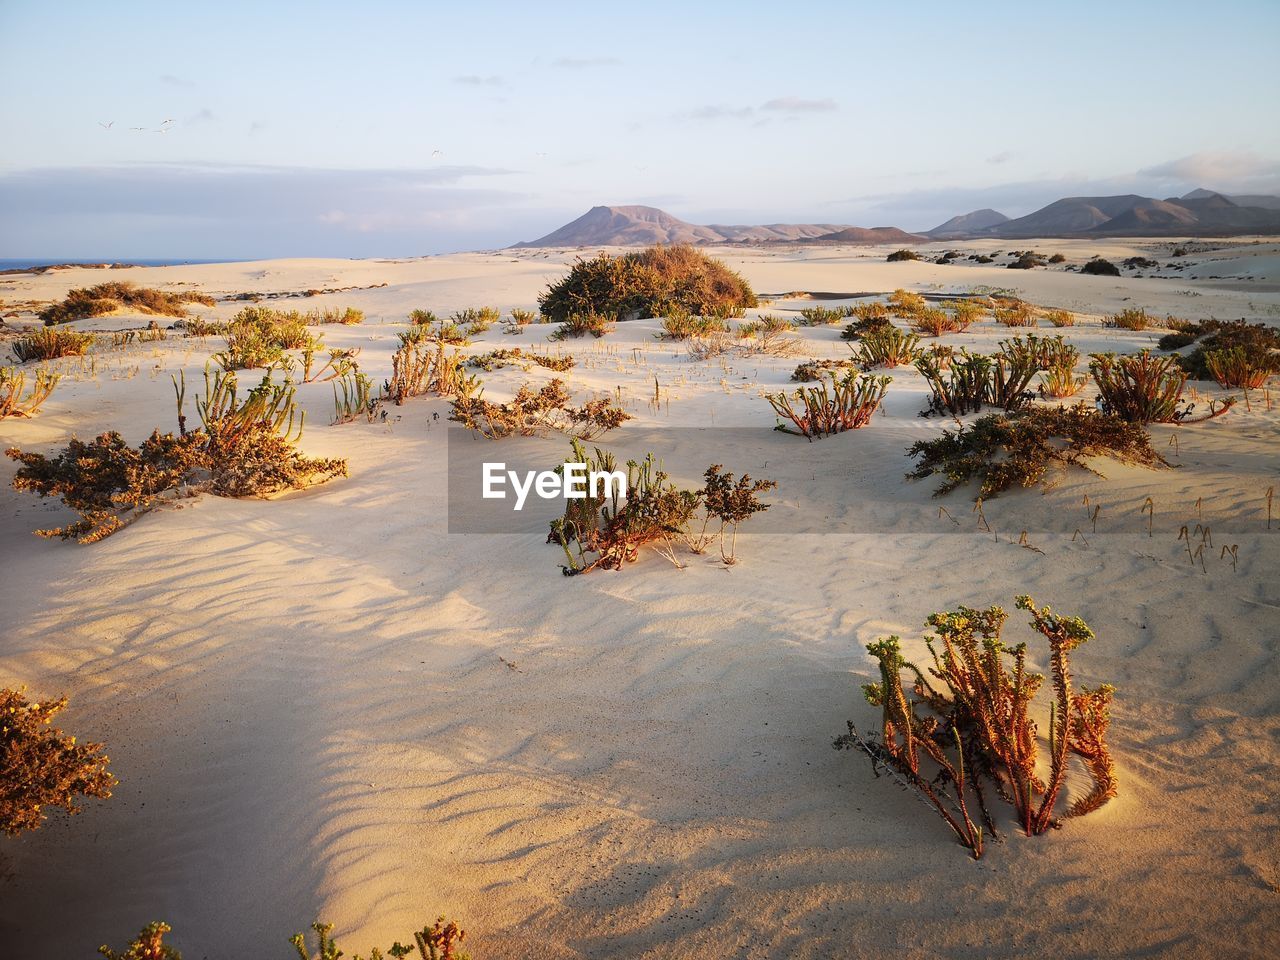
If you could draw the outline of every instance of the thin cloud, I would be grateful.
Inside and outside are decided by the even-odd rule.
[[[464,75],[453,78],[453,82],[461,85],[476,86],[502,86],[505,82],[502,77],[495,75]]]
[[[1190,185],[1228,192],[1247,193],[1268,193],[1280,191],[1280,162],[1269,160],[1247,152],[1201,152],[1139,170],[1138,175],[1178,186]]]
[[[196,85],[191,81],[174,75],[165,73],[159,77],[160,82],[167,85],[186,88],[194,87]]]
[[[1003,151],[986,158],[986,163],[990,165],[1001,165],[1014,158],[1015,154],[1010,151]]]
[[[755,113],[754,108],[749,106],[737,107],[722,105],[704,105],[678,115],[680,118],[700,120],[734,119],[750,117]]]
[[[766,111],[793,114],[823,112],[831,112],[838,109],[838,104],[833,100],[828,98],[818,99],[807,99],[791,96],[787,96],[770,100],[763,104],[760,109]]]
[[[185,125],[192,126],[213,122],[217,119],[213,111],[209,108],[205,107],[185,119]]]
[[[621,61],[613,57],[575,58],[563,57],[553,61],[553,66],[563,69],[584,69],[596,67],[613,66],[619,65]]]

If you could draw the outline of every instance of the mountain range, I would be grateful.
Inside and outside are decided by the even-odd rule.
[[[1201,188],[1176,198],[1159,199],[1135,195],[1062,198],[1026,216],[1011,219],[995,210],[983,209],[956,216],[930,230],[916,235],[893,227],[864,227],[824,223],[745,225],[694,225],[649,206],[595,206],[581,217],[536,240],[518,243],[514,247],[637,246],[657,244],[796,243],[886,244],[982,238],[1018,238],[1107,236],[1178,237],[1280,234],[1280,197],[1267,195],[1227,195]]]

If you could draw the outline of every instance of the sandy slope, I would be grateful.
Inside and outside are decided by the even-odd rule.
[[[465,922],[476,957],[1265,956],[1277,940],[1280,828],[1273,794],[1277,761],[1280,522],[1267,534],[1262,493],[1280,479],[1280,412],[1261,401],[1205,425],[1152,431],[1177,470],[1105,469],[1108,479],[1072,474],[1054,492],[1011,495],[985,505],[996,536],[978,532],[963,492],[941,501],[960,523],[939,516],[929,483],[903,483],[905,445],[944,426],[915,416],[925,393],[917,375],[895,370],[886,413],[865,430],[812,444],[776,433],[760,390],[785,386],[796,357],[694,363],[638,320],[597,342],[566,345],[581,361],[566,379],[580,395],[619,389],[637,419],[615,435],[616,445],[676,426],[764,427],[763,435],[716,451],[673,436],[667,467],[690,484],[711,458],[784,480],[768,525],[741,538],[738,567],[696,558],[681,572],[652,555],[625,571],[565,580],[544,537],[446,534],[444,402],[412,401],[391,422],[330,427],[330,386],[304,385],[308,453],[349,457],[352,477],[274,502],[203,499],[153,515],[100,544],[83,548],[30,536],[66,513],[8,488],[15,464],[0,464],[0,599],[8,629],[0,649],[0,682],[73,697],[66,726],[108,743],[121,783],[114,800],[0,846],[0,940],[14,956],[82,956],[164,917],[188,959],[286,956],[285,937],[319,915],[335,922],[349,954],[446,912]],[[828,744],[848,720],[874,722],[857,689],[869,669],[864,643],[894,631],[916,652],[924,616],[957,603],[1006,605],[1021,591],[1089,620],[1099,636],[1076,657],[1078,679],[1118,685],[1114,730],[1123,794],[1099,814],[1033,841],[1013,832],[974,864],[922,807]],[[1098,279],[1057,272],[883,263],[883,249],[724,250],[760,291],[843,292],[1014,287],[1036,302],[1088,314],[1068,334],[1084,351],[1147,344],[1151,335],[1103,331],[1096,316],[1126,305],[1191,317],[1280,318],[1278,246],[1268,242],[1197,254],[1197,271],[1237,280]],[[370,315],[363,327],[323,329],[329,344],[362,347],[362,365],[380,379],[408,309],[529,305],[574,252],[520,251],[401,261],[295,261],[136,270],[110,277],[225,292],[386,285],[279,305],[355,305]],[[2,443],[43,450],[113,427],[135,440],[174,421],[169,373],[183,367],[190,383],[219,342],[172,339],[83,363],[62,361],[69,378],[35,421],[0,421]],[[0,300],[41,300],[108,276],[99,270],[0,279]],[[1162,244],[1041,241],[1037,250],[1121,257]],[[1215,540],[1201,567],[1189,563],[1177,531],[1198,521],[1197,498]],[[842,356],[836,328],[805,331],[802,355]],[[495,396],[546,375],[507,369],[484,377]],[[989,347],[1009,332],[988,323],[947,341]],[[491,330],[472,350],[540,342],[544,327],[516,339]],[[1148,495],[1157,506],[1150,537],[1140,507]],[[1081,498],[1104,506],[1094,533]],[[664,398],[656,411],[645,403],[656,375]],[[1217,548],[1238,543],[1236,570]],[[97,327],[137,325],[139,318],[109,318]],[[548,439],[541,448],[551,461],[565,443]],[[1041,554],[1013,544],[1023,529]]]

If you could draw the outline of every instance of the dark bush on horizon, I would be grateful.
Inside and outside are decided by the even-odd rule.
[[[1120,277],[1120,270],[1114,264],[1107,260],[1099,257],[1091,260],[1081,267],[1081,273],[1085,274],[1107,276],[1111,276]]]
[[[900,249],[889,254],[886,259],[886,262],[891,262],[914,261],[922,259],[916,252],[908,249]]]
[[[758,299],[745,279],[722,263],[689,245],[659,246],[617,256],[602,254],[589,260],[578,258],[565,278],[551,285],[539,298],[540,313],[549,321],[564,322],[574,315],[607,315],[621,320],[662,315],[675,308],[699,316],[740,316],[746,308],[758,306]]]
[[[105,315],[122,308],[129,308],[144,313],[180,317],[187,316],[186,304],[194,302],[212,307],[214,301],[212,297],[195,291],[173,293],[150,288],[140,288],[129,282],[112,281],[90,287],[71,290],[63,301],[52,304],[38,314],[46,326]]]

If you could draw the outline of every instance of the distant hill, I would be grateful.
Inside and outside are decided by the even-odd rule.
[[[947,234],[948,239],[987,237],[1008,238],[1031,238],[1065,236],[1225,236],[1254,233],[1280,233],[1280,197],[1230,197],[1201,188],[1181,198],[1156,199],[1133,194],[1116,196],[1063,198],[1025,216],[984,227],[975,226]],[[957,217],[926,235],[936,239],[944,239],[938,232],[965,217]]]
[[[536,240],[518,243],[513,247],[619,246],[686,243],[783,242],[810,241],[856,243],[918,242],[922,238],[891,227],[863,228],[839,224],[696,225],[685,222],[657,208],[632,205],[628,206],[596,206],[579,218]]]
[[[937,227],[925,232],[925,236],[934,239],[945,239],[960,238],[991,229],[1007,222],[1010,218],[999,212],[989,208],[985,208],[953,217]]]
[[[1215,195],[1225,196],[1230,201],[1238,206],[1276,210],[1280,210],[1280,196],[1268,195],[1239,195],[1219,194],[1203,188],[1199,188],[1184,195],[1180,200],[1192,200],[1205,199]]]

